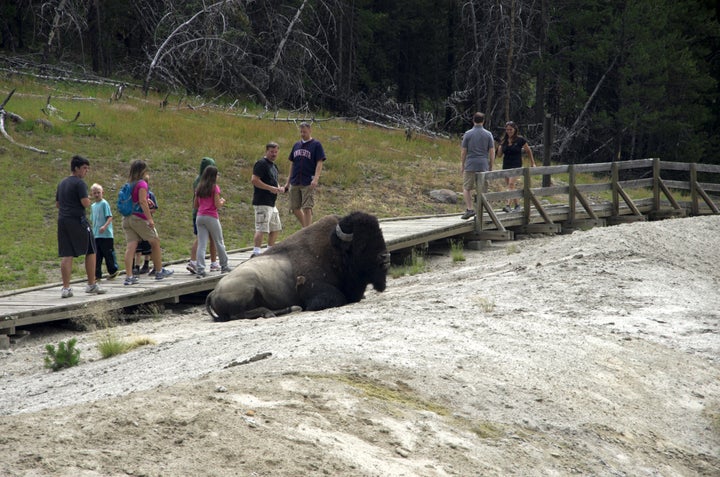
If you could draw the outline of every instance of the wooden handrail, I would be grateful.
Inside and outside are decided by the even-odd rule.
[[[528,225],[530,216],[530,208],[535,207],[539,214],[546,217],[538,197],[568,195],[569,222],[574,221],[577,216],[576,201],[582,205],[587,216],[597,221],[587,194],[612,190],[612,198],[609,202],[614,216],[619,216],[621,208],[621,201],[627,205],[628,212],[634,216],[641,216],[640,209],[626,192],[630,189],[648,189],[652,191],[651,213],[659,214],[669,206],[671,210],[697,215],[709,211],[714,214],[719,214],[718,198],[713,199],[707,192],[720,192],[720,183],[708,183],[698,181],[698,173],[711,174],[720,174],[720,165],[663,161],[657,157],[637,160],[567,165],[558,165],[520,168],[477,173],[478,193],[476,203],[476,231],[482,231],[483,213],[489,214],[498,229],[503,226],[492,211],[490,203],[521,198],[524,205],[523,222]],[[492,181],[514,177],[523,177],[523,186],[522,190],[492,192],[487,192],[488,186]],[[532,178],[536,176],[550,177],[566,173],[569,178],[569,185],[551,185],[547,187],[532,187]],[[579,184],[577,180],[578,174],[608,173],[609,181],[590,184]],[[627,171],[648,168],[650,177],[637,179],[621,180],[621,171]],[[688,180],[662,179],[662,171],[688,172]],[[690,196],[689,203],[681,202],[673,195],[672,190],[686,191]],[[701,208],[701,199],[707,207]]]

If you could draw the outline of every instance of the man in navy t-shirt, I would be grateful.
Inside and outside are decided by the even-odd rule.
[[[303,121],[300,125],[301,140],[295,143],[288,158],[292,163],[289,181],[290,185],[290,209],[298,219],[303,228],[309,226],[312,222],[312,209],[314,205],[314,192],[317,187],[324,162],[326,158],[322,144],[311,137],[311,125]]]

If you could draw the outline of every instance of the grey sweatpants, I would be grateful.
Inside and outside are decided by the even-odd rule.
[[[196,223],[198,234],[197,269],[197,274],[205,272],[205,253],[210,235],[217,246],[218,256],[221,267],[228,267],[228,258],[224,243],[222,228],[220,222],[217,218],[210,216],[198,215],[196,219]]]

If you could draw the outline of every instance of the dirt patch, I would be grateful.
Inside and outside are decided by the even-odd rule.
[[[431,257],[429,273],[390,280],[386,293],[369,292],[361,304],[264,320],[212,323],[200,308],[175,306],[161,315],[111,329],[119,337],[149,337],[157,343],[111,359],[100,359],[95,344],[109,332],[38,331],[10,352],[0,353],[0,474],[12,476],[157,476],[164,475],[263,476],[334,475],[361,476],[532,475],[720,475],[720,272],[720,221],[714,216],[592,229],[570,235],[497,244],[484,251],[465,251],[466,261],[453,263],[448,255]],[[80,366],[54,373],[43,368],[44,345],[77,336],[83,359]]]

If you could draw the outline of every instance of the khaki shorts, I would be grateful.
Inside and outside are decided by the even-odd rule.
[[[467,172],[463,172],[463,190],[476,190],[476,172],[469,172],[465,171]]]
[[[155,228],[151,228],[147,223],[147,221],[135,215],[131,215],[129,216],[124,216],[122,220],[122,227],[126,237],[126,242],[140,241],[144,240],[147,241],[160,238]]]
[[[264,206],[254,206],[255,216],[255,231],[257,232],[268,233],[282,230],[282,228],[278,208],[271,206]]]
[[[291,185],[290,190],[290,209],[291,211],[299,209],[312,209],[314,206],[314,189],[309,186],[299,186]]]

